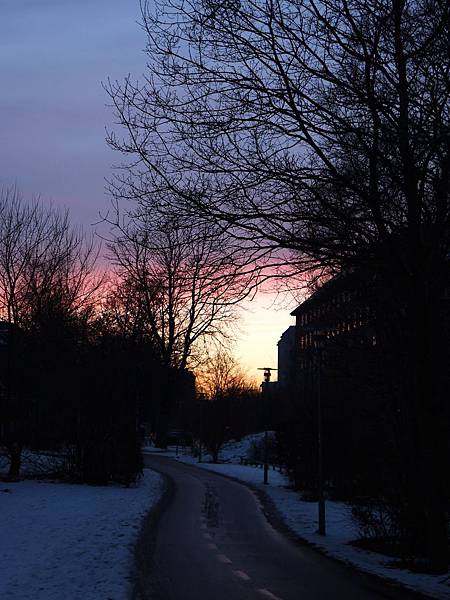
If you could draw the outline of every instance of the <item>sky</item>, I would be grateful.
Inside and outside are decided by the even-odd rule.
[[[26,199],[38,196],[44,201],[70,208],[72,219],[87,229],[95,225],[108,210],[109,200],[105,190],[105,179],[111,176],[113,164],[121,158],[108,148],[105,141],[105,129],[112,127],[113,119],[102,84],[108,78],[121,80],[130,73],[138,79],[145,69],[145,36],[139,25],[139,0],[0,0],[0,187],[17,186]],[[236,352],[249,375],[261,377],[256,367],[276,366],[276,344],[282,333],[293,321],[288,312],[296,306],[281,309],[274,306],[272,297],[264,295],[245,306]]]

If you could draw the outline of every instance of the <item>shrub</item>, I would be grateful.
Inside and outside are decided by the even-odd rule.
[[[400,520],[399,508],[384,498],[370,498],[366,497],[355,500],[352,505],[352,516],[358,527],[360,535],[365,538],[381,539],[385,540],[394,539],[400,539],[403,533],[399,524]]]
[[[263,436],[261,439],[252,441],[250,447],[248,451],[248,458],[257,462],[264,462],[265,458],[265,441]],[[275,436],[271,433],[268,433],[267,440],[267,459],[270,464],[279,464],[278,448]]]

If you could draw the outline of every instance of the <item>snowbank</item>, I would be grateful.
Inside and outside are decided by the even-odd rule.
[[[0,483],[0,598],[7,600],[80,600],[125,600],[129,593],[134,544],[144,515],[157,503],[162,491],[162,477],[156,473],[147,469],[138,487],[123,488],[113,486],[101,487],[32,481],[23,481],[15,483]]]

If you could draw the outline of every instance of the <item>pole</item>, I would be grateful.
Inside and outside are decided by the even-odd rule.
[[[263,405],[263,410],[264,426],[265,430],[264,435],[264,461],[263,470],[264,472],[263,483],[267,485],[268,483],[268,473],[269,469],[268,462],[268,436],[269,414],[270,384],[271,372],[278,369],[270,367],[264,367],[257,370],[264,370],[264,380],[261,384],[261,396]]]
[[[318,352],[318,368],[317,391],[317,406],[318,428],[318,533],[321,535],[326,535],[326,519],[325,506],[324,487],[323,464],[323,438],[322,409],[321,386],[322,356],[322,351],[319,347]]]
[[[267,485],[268,483],[268,437],[267,424],[267,420],[266,422],[266,426],[264,434],[264,478],[263,483]]]
[[[202,447],[203,425],[203,399],[201,399],[199,405],[199,414],[200,418],[199,429],[199,444],[198,459],[198,463],[202,463]]]
[[[261,384],[261,398],[263,406],[264,432],[264,445],[263,468],[263,484],[268,485],[268,431],[268,409],[269,393],[268,382],[267,380]]]

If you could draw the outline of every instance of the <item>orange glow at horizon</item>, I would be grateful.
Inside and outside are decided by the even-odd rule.
[[[277,305],[275,295],[261,294],[252,301],[246,302],[243,307],[235,349],[235,355],[242,369],[251,379],[255,379],[258,384],[263,380],[263,373],[257,369],[263,367],[269,367],[278,368],[277,344],[283,332],[291,325],[295,324],[295,319],[289,314],[296,308],[297,303]],[[272,381],[277,381],[277,370],[272,375]]]
[[[288,300],[284,294],[277,295],[276,291],[260,291],[253,300],[244,301],[240,306],[238,313],[239,319],[234,333],[235,343],[231,346],[231,351],[241,370],[249,379],[259,385],[263,379],[263,373],[257,369],[267,367],[278,368],[278,351],[277,344],[283,332],[291,325],[295,325],[295,318],[289,314],[299,305],[300,300]],[[102,265],[107,273],[106,287],[112,287],[121,279],[106,262]],[[278,381],[277,370],[272,373],[271,381]],[[98,306],[101,306],[105,299],[101,299]]]

